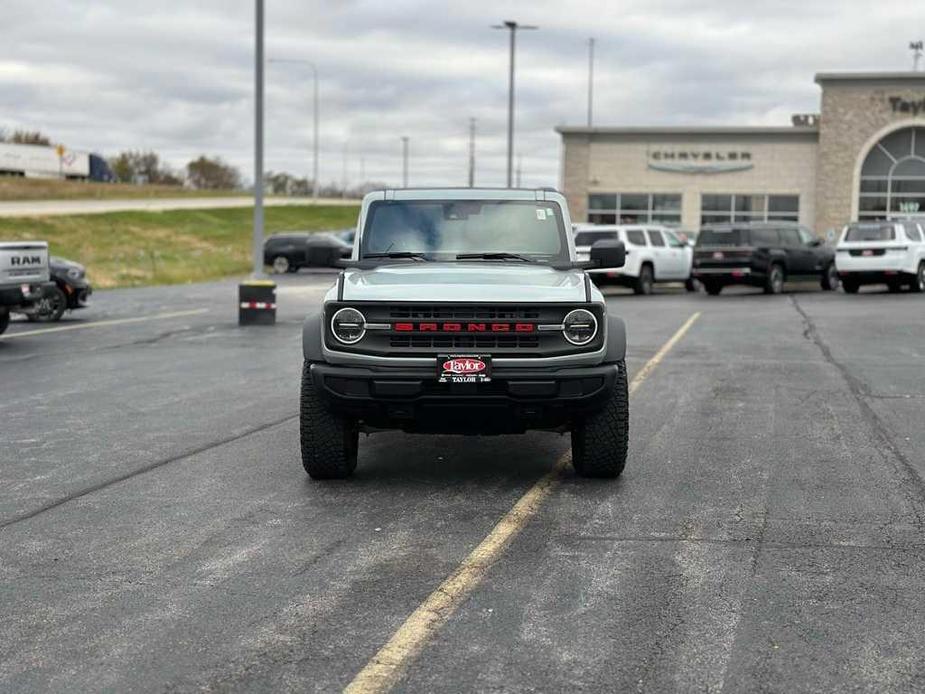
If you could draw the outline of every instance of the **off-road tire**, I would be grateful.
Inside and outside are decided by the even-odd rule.
[[[786,276],[783,268],[779,263],[774,263],[769,268],[764,287],[764,294],[777,295],[782,293]]]
[[[572,465],[578,476],[596,478],[613,478],[619,476],[625,467],[628,447],[629,407],[627,375],[625,361],[617,362],[618,373],[614,387],[604,408],[583,418],[574,424],[571,434],[572,454]]]
[[[916,275],[910,284],[910,288],[913,293],[921,293],[925,292],[925,262],[921,262],[917,269]]]
[[[847,293],[851,294],[855,294],[859,292],[860,284],[855,280],[846,278],[841,281],[842,290]]]
[[[717,282],[708,280],[704,280],[703,283],[704,289],[708,295],[715,296],[719,295],[723,289],[723,285]]]
[[[823,290],[830,291],[838,290],[837,289],[840,283],[840,280],[834,263],[830,263],[825,269],[822,275],[820,283]]]
[[[7,329],[9,325],[10,321],[10,316],[9,312],[5,309],[0,309],[0,334],[3,334]]]
[[[317,480],[348,478],[353,472],[357,464],[358,431],[355,423],[331,412],[318,394],[313,382],[309,365],[306,361],[303,365],[300,410],[300,436],[303,467],[310,477]]]
[[[648,263],[644,263],[640,268],[639,276],[635,280],[633,288],[634,293],[638,295],[652,295],[654,287],[654,271],[652,265]]]

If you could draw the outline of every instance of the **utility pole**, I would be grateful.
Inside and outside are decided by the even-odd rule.
[[[537,30],[537,26],[519,24],[514,21],[506,20],[500,25],[494,25],[492,29],[509,29],[510,39],[509,75],[508,116],[507,149],[507,187],[512,188],[513,161],[514,117],[514,85],[516,34],[517,30]]]
[[[255,85],[255,142],[254,165],[254,193],[255,199],[253,225],[252,254],[254,277],[260,277],[263,273],[264,211],[263,207],[264,189],[263,157],[264,135],[264,126],[263,122],[264,106],[264,0],[256,0]]]
[[[475,181],[475,147],[476,125],[476,119],[472,116],[469,123],[469,156],[468,179],[468,187],[473,188]]]
[[[269,63],[294,63],[308,65],[312,71],[313,79],[313,190],[312,192],[313,198],[317,203],[319,188],[319,85],[317,66],[312,61],[297,59],[270,59]]]
[[[594,54],[595,38],[588,38],[589,52],[588,85],[587,125],[589,129],[592,127],[593,119],[593,85],[594,63]]]
[[[346,198],[348,182],[347,170],[348,148],[349,141],[345,140],[343,145],[342,164],[342,199]]]
[[[402,146],[402,188],[408,188],[408,158],[409,136],[401,136]]]
[[[516,173],[516,188],[521,188],[522,174],[522,155],[519,154],[518,157]]]
[[[919,60],[922,56],[923,52],[923,41],[921,40],[910,42],[909,47],[913,52],[913,71],[918,71]]]

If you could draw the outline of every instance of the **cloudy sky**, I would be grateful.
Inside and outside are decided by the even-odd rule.
[[[400,135],[410,136],[411,184],[463,185],[466,181],[468,120],[477,118],[477,184],[493,185],[505,182],[508,34],[489,27],[508,18],[541,27],[518,36],[517,145],[525,186],[557,184],[559,146],[555,124],[583,124],[586,117],[587,38],[596,38],[595,123],[601,125],[712,124],[787,125],[791,113],[819,110],[814,72],[836,70],[905,70],[912,67],[908,41],[925,37],[925,8],[911,0],[796,0],[745,2],[741,0],[499,1],[438,2],[433,0],[267,0],[267,58],[313,60],[321,78],[321,181],[341,181],[345,167],[351,186],[364,179],[398,185],[401,176]],[[2,0],[0,56],[0,128],[40,129],[68,146],[114,154],[123,149],[153,149],[178,168],[200,153],[221,155],[250,177],[253,146],[253,1],[241,0]],[[270,64],[267,68],[267,168],[305,175],[311,172],[311,86],[308,65]]]

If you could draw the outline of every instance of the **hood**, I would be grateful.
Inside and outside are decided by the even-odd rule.
[[[583,302],[587,300],[584,272],[580,270],[556,270],[549,266],[489,262],[452,263],[414,262],[393,263],[366,270],[348,269],[344,273],[343,296],[345,301],[494,302]]]

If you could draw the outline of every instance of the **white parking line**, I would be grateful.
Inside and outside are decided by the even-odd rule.
[[[90,328],[103,327],[125,324],[182,317],[207,313],[210,309],[199,309],[171,312],[130,318],[106,320],[47,328],[13,333],[0,336],[0,340],[50,333]]]

